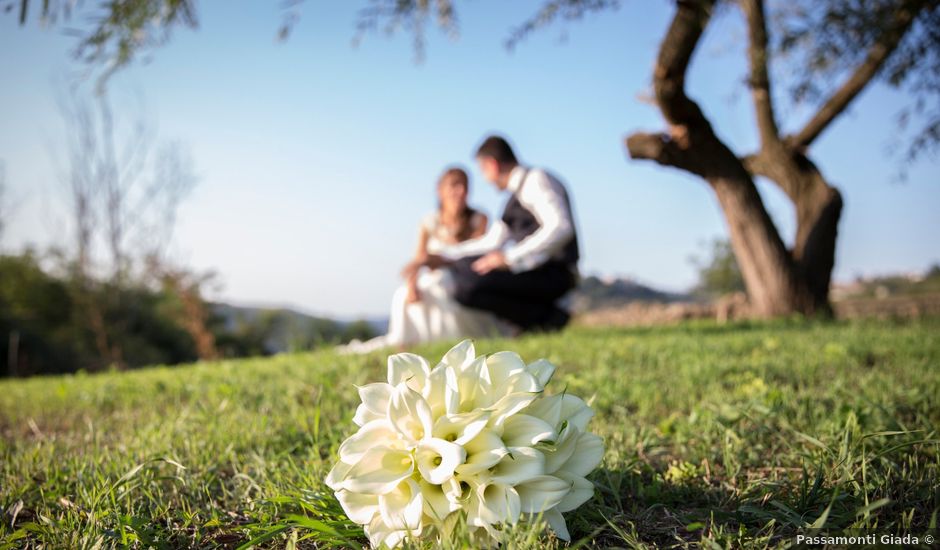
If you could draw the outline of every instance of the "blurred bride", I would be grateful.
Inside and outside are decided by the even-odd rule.
[[[420,225],[417,251],[412,261],[407,264],[401,273],[405,281],[393,294],[387,334],[363,342],[353,341],[342,350],[353,353],[364,353],[390,346],[403,348],[417,344],[439,340],[505,335],[509,329],[489,313],[465,307],[453,299],[453,283],[451,274],[446,268],[432,269],[422,266],[429,255],[439,255],[454,245],[486,234],[488,220],[485,214],[467,205],[469,182],[467,173],[462,168],[452,167],[443,172],[437,183],[438,209],[424,217]]]

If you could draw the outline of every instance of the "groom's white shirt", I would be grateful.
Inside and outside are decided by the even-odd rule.
[[[506,190],[515,195],[522,206],[532,213],[540,224],[540,228],[520,242],[509,244],[504,251],[506,261],[511,271],[516,272],[528,271],[542,265],[558,253],[574,234],[574,224],[565,203],[562,184],[542,169],[517,166],[510,174]],[[451,260],[468,256],[481,255],[505,247],[510,239],[509,229],[501,220],[497,220],[483,236],[447,247],[441,255]]]

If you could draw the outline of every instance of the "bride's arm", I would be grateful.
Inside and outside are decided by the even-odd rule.
[[[423,226],[420,228],[418,245],[414,259],[414,263],[421,263],[427,258],[427,247],[429,236],[427,229]]]
[[[418,246],[413,260],[406,265],[402,272],[403,278],[405,279],[408,290],[406,301],[408,303],[412,303],[420,300],[420,295],[418,291],[417,284],[418,273],[420,268],[427,259],[427,247],[429,236],[427,229],[423,226],[420,228]]]
[[[470,239],[476,239],[482,236],[486,233],[488,224],[488,219],[487,215],[481,212],[477,212],[474,216],[473,224],[474,222],[473,230],[470,236]]]

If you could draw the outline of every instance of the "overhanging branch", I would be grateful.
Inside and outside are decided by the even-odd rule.
[[[763,0],[742,0],[742,8],[747,19],[749,40],[748,53],[750,68],[749,84],[754,105],[757,123],[763,148],[767,149],[780,143],[779,132],[775,117],[772,100],[768,67],[768,44],[764,5]]]
[[[897,47],[914,22],[915,14],[910,9],[904,8],[898,11],[894,22],[871,47],[862,63],[856,68],[848,79],[832,95],[800,131],[786,139],[787,143],[793,147],[806,148],[825,130],[832,121],[838,117],[877,74],[880,69]]]

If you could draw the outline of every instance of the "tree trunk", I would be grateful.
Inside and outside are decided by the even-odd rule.
[[[791,252],[796,276],[802,281],[808,293],[808,301],[798,311],[805,314],[832,315],[832,309],[828,298],[832,271],[834,267],[837,228],[843,204],[841,193],[835,188],[829,185],[813,162],[801,152],[793,150],[791,146],[780,143],[781,147],[767,151],[757,157],[746,160],[747,169],[754,175],[766,176],[785,192],[794,205],[797,222],[797,229],[793,248]]]
[[[751,309],[754,316],[767,317],[812,312],[812,299],[804,280],[799,277],[793,261],[766,210],[759,194],[749,177],[746,182],[737,182],[733,185],[727,185],[722,182],[710,182],[715,192],[727,223],[732,246],[747,289]]]

